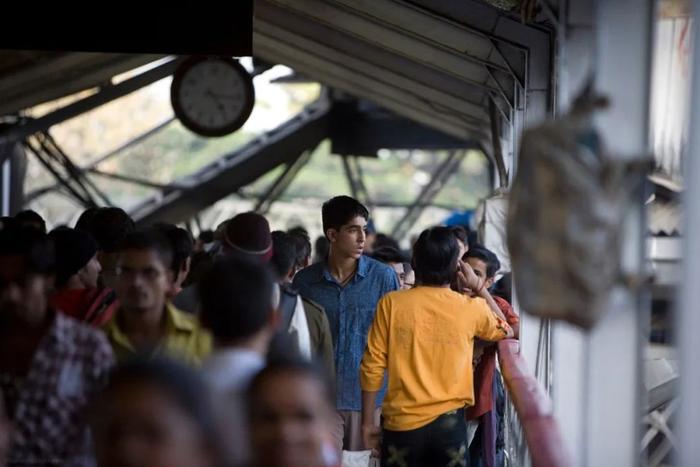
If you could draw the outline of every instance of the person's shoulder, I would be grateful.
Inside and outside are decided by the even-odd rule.
[[[396,273],[392,267],[373,258],[367,256],[363,256],[364,260],[366,263],[367,274],[376,276],[374,277],[392,278],[396,278]]]
[[[211,337],[209,332],[201,323],[198,316],[191,314],[180,309],[171,303],[166,304],[169,317],[176,331],[178,331],[193,334],[200,340],[210,341]]]
[[[497,305],[504,313],[508,311],[512,311],[512,306],[508,301],[501,297],[496,295],[492,295],[492,297],[494,301]]]
[[[392,268],[386,264],[366,255],[362,255],[362,259],[366,264],[367,269],[371,272],[388,270],[392,270]]]
[[[194,342],[194,348],[192,350],[197,358],[202,359],[211,353],[213,346],[213,338],[209,330],[202,325],[198,317],[194,315],[181,310],[176,307],[170,302],[167,306],[175,327],[179,331],[187,332],[188,338],[188,342]]]
[[[310,310],[313,314],[320,313],[324,313],[324,307],[320,304],[315,301],[312,300],[304,297],[302,297],[302,302],[306,310],[308,311]]]
[[[519,322],[519,316],[510,303],[505,299],[501,297],[496,295],[492,295],[492,297],[499,308],[506,318],[509,324],[513,325]]]
[[[104,337],[104,333],[98,329],[73,317],[60,312],[56,313],[56,325],[61,333],[76,340],[98,340]]]
[[[57,313],[56,318],[56,324],[59,333],[64,341],[77,348],[87,350],[84,355],[89,356],[101,353],[111,353],[111,345],[106,334],[100,329],[61,313]]]
[[[420,291],[415,289],[409,289],[405,290],[392,290],[385,294],[383,298],[385,298],[392,301],[411,300],[415,299],[416,296],[420,294]]]
[[[299,284],[303,285],[314,281],[318,279],[322,272],[323,268],[323,263],[315,263],[297,272],[294,278],[293,283],[296,288]]]

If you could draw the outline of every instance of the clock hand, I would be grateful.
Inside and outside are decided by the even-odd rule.
[[[225,108],[220,99],[216,98],[217,94],[213,93],[210,88],[205,91],[205,95],[206,95],[212,99],[217,105],[217,107],[220,113],[225,117],[226,117],[225,110]]]

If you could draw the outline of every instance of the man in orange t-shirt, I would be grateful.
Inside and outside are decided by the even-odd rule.
[[[447,227],[434,227],[423,232],[414,246],[413,258],[418,286],[413,289],[389,293],[380,300],[370,332],[360,370],[362,394],[362,426],[365,448],[377,449],[379,429],[373,423],[373,402],[387,374],[387,391],[382,408],[383,424],[381,450],[382,465],[397,465],[414,466],[462,464],[467,456],[467,428],[463,410],[474,403],[472,372],[472,351],[475,338],[494,341],[513,336],[512,331],[487,290],[468,265],[461,262],[456,238]],[[476,292],[476,297],[452,291],[449,286],[456,275],[460,277],[461,290],[469,289]]]

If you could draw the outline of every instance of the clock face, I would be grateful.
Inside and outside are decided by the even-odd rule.
[[[245,69],[235,60],[228,58],[193,58],[183,63],[174,75],[171,91],[171,101],[176,115],[185,126],[194,132],[207,136],[223,136],[240,128],[250,115],[255,101],[252,79]]]

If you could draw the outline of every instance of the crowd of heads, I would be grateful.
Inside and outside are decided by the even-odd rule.
[[[314,242],[302,226],[285,231],[272,231],[265,217],[252,212],[240,213],[212,231],[202,231],[195,239],[186,229],[163,223],[141,228],[120,208],[90,208],[81,215],[74,228],[62,226],[48,232],[44,220],[33,211],[23,211],[14,217],[0,218],[0,327],[17,330],[48,320],[52,295],[67,290],[114,290],[119,308],[138,314],[161,307],[194,288],[199,322],[210,332],[216,345],[235,345],[242,342],[270,342],[278,327],[279,284],[289,284],[297,273],[315,263],[326,261],[331,249],[342,257],[356,259],[364,254],[392,267],[403,289],[420,286],[443,286],[454,281],[460,258],[469,263],[488,288],[493,286],[500,267],[497,257],[483,246],[469,244],[469,233],[463,228],[435,227],[423,231],[407,252],[392,237],[374,232],[367,208],[348,196],[337,196],[322,205],[323,235]],[[94,442],[94,452],[99,466],[221,466],[226,442],[217,426],[217,415],[208,401],[206,384],[198,372],[168,358],[139,356],[117,365],[86,413]],[[248,421],[252,462],[259,466],[331,465],[334,454],[329,439],[334,421],[335,395],[332,379],[315,363],[293,357],[272,359],[251,381],[245,394],[245,413],[239,415]],[[9,419],[0,396],[0,465],[8,451],[11,437]]]

